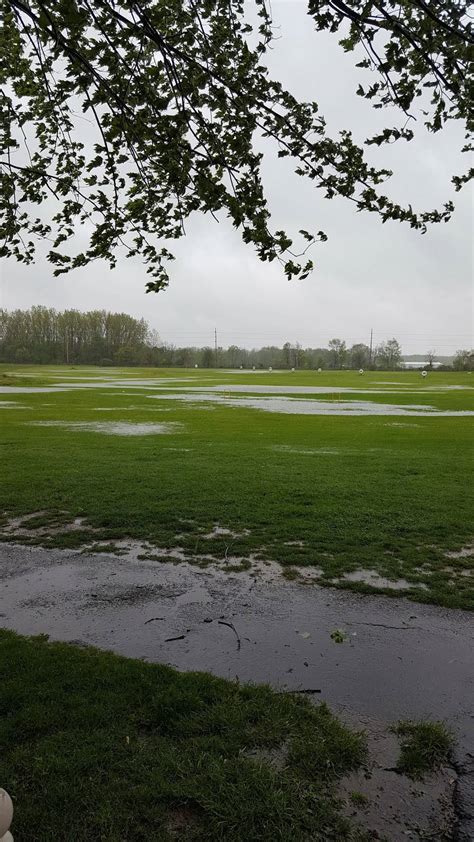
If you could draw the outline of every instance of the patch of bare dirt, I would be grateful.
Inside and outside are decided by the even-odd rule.
[[[102,531],[88,525],[86,519],[81,517],[71,518],[70,513],[64,511],[52,512],[45,510],[40,510],[29,514],[11,518],[6,512],[6,521],[2,527],[3,534],[11,535],[13,540],[16,536],[27,537],[52,536],[67,532],[83,531],[88,533]]]
[[[399,740],[382,725],[371,720],[362,721],[366,729],[369,753],[365,768],[352,773],[341,782],[339,791],[345,814],[364,828],[387,842],[399,842],[404,839],[414,842],[447,842],[452,840],[456,821],[454,802],[457,777],[455,770],[449,765],[419,781],[414,781],[397,771],[397,766],[400,748]],[[360,719],[355,720],[346,714],[345,718],[351,720],[350,724],[360,727]]]

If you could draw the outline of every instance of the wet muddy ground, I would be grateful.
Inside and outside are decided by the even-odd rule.
[[[380,597],[369,597],[245,573],[233,574],[211,568],[203,570],[184,565],[137,559],[137,550],[124,557],[5,545],[0,547],[0,624],[24,634],[48,633],[53,638],[100,646],[129,656],[167,663],[182,670],[199,669],[244,682],[267,682],[282,692],[306,692],[312,699],[326,701],[346,720],[367,729],[372,757],[369,770],[345,782],[342,793],[347,802],[347,811],[391,842],[403,839],[474,839],[474,622],[470,613]],[[398,746],[387,726],[401,719],[429,718],[446,720],[457,738],[456,769],[447,768],[422,783],[415,783],[396,772]],[[353,792],[363,793],[369,801],[356,804],[350,799]],[[345,643],[337,644],[330,636],[337,629],[344,633]]]

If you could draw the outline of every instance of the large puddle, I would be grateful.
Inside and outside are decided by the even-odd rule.
[[[183,426],[180,422],[158,423],[109,422],[77,422],[55,421],[40,421],[36,422],[29,422],[31,426],[54,427],[61,427],[73,431],[81,431],[92,432],[109,435],[122,436],[143,436],[165,434],[173,434],[182,430]]]
[[[345,387],[325,386],[299,386],[266,384],[262,385],[222,384],[211,386],[193,386],[185,388],[188,393],[204,391],[207,393],[239,393],[287,395],[294,394],[302,395],[323,394],[391,394],[390,390],[367,389],[362,389]],[[402,394],[403,390],[396,390],[395,394]]]
[[[301,400],[289,397],[267,397],[257,398],[249,397],[235,398],[207,392],[197,393],[179,393],[155,395],[148,395],[151,399],[189,402],[198,404],[208,402],[219,403],[238,408],[248,408],[277,413],[304,415],[360,416],[373,415],[383,416],[440,417],[449,417],[470,416],[474,415],[474,411],[457,410],[439,410],[432,406],[412,404],[408,405],[386,404],[367,401],[325,401],[305,399]]]
[[[473,737],[472,615],[466,612],[376,596],[372,597],[320,588],[313,584],[274,580],[251,573],[228,573],[211,567],[201,571],[186,564],[165,564],[159,560],[142,560],[106,555],[2,545],[0,549],[0,610],[3,625],[26,634],[47,633],[58,639],[79,640],[135,657],[172,664],[180,669],[203,669],[225,677],[245,681],[268,682],[282,690],[319,689],[318,698],[370,716],[394,721],[402,717],[448,719],[464,738]],[[339,645],[330,637],[335,628],[345,631],[346,642]],[[218,623],[221,619],[234,625],[240,646],[232,629]]]
[[[380,831],[378,837],[397,842],[401,839],[442,839],[438,828],[452,825],[451,805],[456,773],[450,769],[417,784],[396,773],[399,748],[387,729],[399,719],[443,719],[458,739],[456,798],[459,814],[469,834],[472,811],[472,775],[469,770],[474,748],[472,653],[472,616],[466,612],[410,603],[405,600],[361,596],[244,572],[237,575],[213,568],[202,570],[141,557],[127,558],[108,555],[2,545],[0,549],[0,624],[24,634],[49,634],[52,638],[109,649],[127,656],[168,664],[182,670],[204,670],[239,682],[267,682],[283,693],[299,692],[328,703],[355,728],[367,728],[370,754],[367,768],[343,781],[341,794],[354,814],[351,792],[362,792],[369,800],[358,816],[363,825]],[[231,532],[215,525],[208,538]],[[341,630],[344,643],[335,642],[335,630]],[[473,837],[460,834],[457,838],[467,840]]]
[[[62,375],[61,381],[47,386],[26,386],[16,385],[8,386],[0,385],[0,394],[50,393],[83,389],[94,389],[121,390],[125,388],[133,389],[174,390],[182,384],[187,392],[198,392],[203,390],[207,392],[269,394],[281,395],[296,394],[304,395],[383,394],[403,394],[426,393],[473,390],[474,387],[461,385],[434,385],[421,387],[416,384],[404,384],[400,381],[378,381],[373,385],[386,385],[388,388],[380,389],[369,386],[365,388],[326,385],[322,386],[314,385],[303,386],[293,385],[255,384],[215,384],[215,377],[205,376],[199,377],[199,381],[214,381],[214,385],[194,386],[188,384],[195,382],[195,378],[154,378],[84,377],[68,375]]]
[[[194,386],[186,387],[187,392],[199,391],[233,393],[272,394],[373,394],[404,394],[408,389],[395,389],[397,390],[367,388],[328,386],[312,386],[261,384],[219,384],[212,386]],[[474,387],[451,385],[443,386],[419,387],[414,384],[409,391],[411,395],[414,389],[419,392],[432,391],[441,392],[451,390],[470,390]],[[387,385],[398,385],[387,381]]]

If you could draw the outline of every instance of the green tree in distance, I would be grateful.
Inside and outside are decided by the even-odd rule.
[[[400,367],[402,360],[402,349],[398,341],[394,338],[392,338],[383,343],[376,348],[375,357],[376,365],[385,370],[394,370]]]
[[[337,369],[341,368],[345,361],[347,356],[347,349],[345,341],[338,338],[334,338],[329,341],[328,346],[329,347],[330,363],[331,368]]]
[[[350,361],[351,367],[354,369],[365,369],[371,364],[370,353],[370,349],[365,343],[357,343],[352,346],[349,351]]]
[[[453,368],[458,371],[470,371],[474,370],[474,349],[461,349],[457,351],[453,361]]]
[[[227,215],[246,243],[252,243],[261,261],[281,260],[286,276],[304,278],[314,265],[303,255],[313,242],[326,240],[325,232],[299,230],[300,248],[285,231],[273,230],[261,178],[262,153],[255,143],[261,136],[276,146],[279,156],[292,159],[296,173],[311,180],[328,199],[341,195],[358,209],[378,214],[383,221],[399,220],[424,233],[429,222],[448,221],[454,206],[450,200],[439,209],[418,211],[389,199],[382,188],[391,171],[371,166],[348,128],[331,138],[316,102],[299,102],[266,70],[265,55],[273,39],[272,19],[265,0],[253,0],[258,24],[251,25],[242,0],[0,0],[2,19],[0,46],[3,59],[0,71],[0,218],[2,241],[0,254],[31,264],[38,240],[49,241],[48,257],[56,275],[102,258],[113,268],[121,250],[129,257],[139,256],[149,272],[148,292],[167,287],[170,242],[184,235],[186,220],[196,212]],[[428,131],[438,132],[452,119],[464,121],[467,133],[472,129],[470,54],[472,43],[468,2],[450,0],[309,0],[308,11],[317,30],[332,32],[345,51],[353,52],[363,80],[356,92],[378,108],[394,104],[401,112],[401,127],[389,126],[365,142],[369,145],[411,140],[420,114]],[[468,173],[452,177],[457,190],[470,177]],[[78,229],[87,245],[74,252]]]

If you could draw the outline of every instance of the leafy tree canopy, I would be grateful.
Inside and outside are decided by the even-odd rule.
[[[398,341],[394,338],[392,338],[378,346],[375,353],[376,362],[383,368],[390,370],[398,368],[402,361],[402,350]]]
[[[262,261],[281,260],[287,277],[305,277],[313,265],[303,254],[312,242],[327,239],[324,232],[299,231],[303,248],[297,249],[284,231],[273,231],[261,177],[262,154],[255,143],[260,136],[275,142],[279,156],[291,158],[297,174],[310,179],[328,199],[340,195],[355,203],[356,208],[379,214],[383,222],[393,218],[424,232],[428,223],[448,220],[454,207],[449,201],[440,209],[418,211],[390,200],[382,188],[391,171],[372,167],[348,129],[331,138],[315,102],[298,102],[265,68],[265,54],[273,40],[272,20],[264,0],[254,0],[258,22],[252,26],[240,0],[0,0],[1,28],[0,159],[1,254],[31,264],[38,240],[50,241],[49,258],[57,275],[100,258],[115,266],[120,249],[143,260],[149,273],[148,292],[167,287],[170,242],[185,234],[185,222],[195,211],[227,215],[246,243],[252,243]],[[427,129],[436,133],[451,119],[464,120],[469,138],[472,38],[467,3],[460,0],[309,0],[308,11],[318,31],[332,31],[345,51],[355,51],[357,66],[374,72],[365,75],[356,92],[379,108],[395,105],[401,112],[401,127],[390,127],[365,142],[370,145],[412,139],[420,109]],[[80,225],[88,239],[87,248],[74,254],[73,239]],[[457,190],[468,179],[469,173],[452,177]]]

